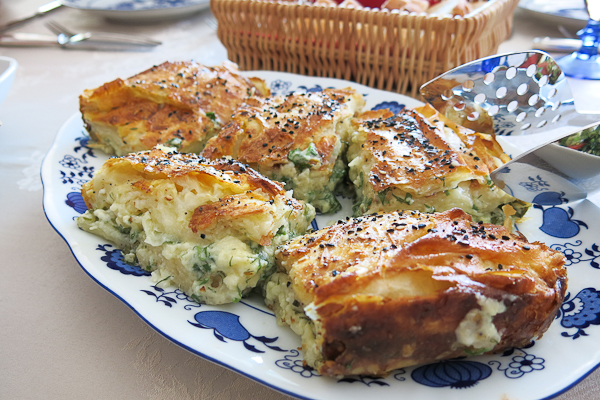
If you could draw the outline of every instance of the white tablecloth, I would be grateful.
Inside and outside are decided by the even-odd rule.
[[[42,48],[0,48],[0,54],[18,59],[19,65],[14,84],[8,96],[0,106],[0,209],[0,399],[86,399],[90,398],[157,399],[282,399],[288,397],[190,353],[170,342],[151,329],[124,304],[99,286],[82,271],[65,243],[47,221],[42,208],[42,188],[39,176],[40,161],[52,144],[56,132],[69,117],[78,112],[78,95],[85,89],[96,87],[117,77],[127,77],[166,60],[193,60],[210,65],[226,60],[226,51],[207,22],[211,12],[206,11],[185,19],[148,24],[113,23],[77,10],[64,8],[18,29],[22,32],[48,33],[42,22],[51,17],[75,30],[108,30],[143,34],[162,41],[163,45],[150,52],[98,52]],[[501,52],[529,49],[532,36],[559,35],[555,27],[517,12],[513,37],[501,46]],[[595,372],[569,391],[557,397],[562,400],[600,399],[600,372]],[[46,0],[0,0],[0,24],[31,12]],[[578,92],[577,102],[586,110],[600,109],[600,91],[585,83]]]

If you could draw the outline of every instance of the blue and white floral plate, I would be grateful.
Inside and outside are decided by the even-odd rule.
[[[144,270],[124,263],[120,252],[102,239],[78,229],[74,220],[87,209],[79,192],[82,184],[90,179],[106,159],[106,155],[87,147],[88,138],[79,115],[74,115],[62,127],[43,163],[44,207],[48,220],[69,245],[76,259],[91,278],[130,307],[146,322],[165,337],[190,351],[289,395],[309,399],[362,399],[366,398],[426,400],[441,398],[448,400],[514,399],[527,400],[551,398],[567,390],[600,364],[600,224],[600,209],[588,201],[570,202],[549,186],[544,176],[524,176],[521,185],[537,194],[528,221],[518,227],[530,240],[539,240],[566,254],[569,276],[568,295],[557,318],[543,338],[524,348],[513,349],[502,354],[450,360],[417,367],[396,370],[386,377],[359,376],[337,379],[319,376],[316,372],[302,365],[302,355],[297,351],[301,341],[290,329],[278,326],[274,317],[258,297],[251,297],[233,305],[211,306],[197,304],[177,289],[160,289],[153,284]],[[353,86],[366,96],[367,108],[386,107],[398,112],[403,106],[416,107],[420,102],[404,96],[334,79],[306,77],[284,73],[258,71],[247,74],[265,79],[276,95],[299,89],[317,91],[323,88]],[[318,226],[324,226],[349,213],[350,205],[347,199],[344,210],[340,215],[317,217]]]
[[[181,17],[210,8],[210,0],[63,0],[62,4],[69,7],[89,12],[96,15],[114,20],[155,20]]]

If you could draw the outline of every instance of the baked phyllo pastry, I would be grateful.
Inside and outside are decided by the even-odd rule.
[[[277,271],[266,284],[266,304],[275,311],[279,324],[287,324],[302,337],[302,349],[305,362],[322,374],[332,376],[357,374],[380,375],[398,368],[456,357],[495,352],[527,345],[532,339],[541,337],[553,320],[564,298],[567,280],[564,255],[539,242],[530,243],[519,233],[512,233],[502,226],[473,222],[471,217],[458,208],[446,212],[429,214],[409,211],[370,215],[348,220],[292,240],[280,248],[276,254]]]
[[[320,92],[298,92],[282,97],[257,98],[251,99],[237,110],[231,121],[218,135],[209,141],[203,153],[205,157],[211,158],[229,156],[249,165],[269,178],[285,183],[286,189],[293,190],[294,197],[310,203],[320,212],[327,213],[338,211],[341,207],[334,194],[337,185],[341,182],[347,168],[344,155],[352,129],[350,119],[364,107],[364,99],[352,88],[345,89],[326,89]]]
[[[207,160],[194,154],[183,154],[158,148],[107,160],[91,181],[82,186],[82,195],[89,210],[76,221],[81,228],[111,241],[124,252],[126,261],[139,263],[142,268],[152,272],[153,281],[176,286],[196,301],[209,304],[223,304],[237,301],[273,272],[275,248],[289,239],[305,232],[314,216],[314,208],[296,200],[278,183],[267,179],[241,163],[230,159]]]
[[[228,122],[231,115],[241,102],[255,95],[267,95],[269,91],[262,80],[255,78],[246,78],[240,75],[235,64],[227,62],[220,66],[208,67],[192,62],[166,62],[125,80],[117,79],[93,90],[86,90],[80,97],[80,110],[86,127],[92,139],[90,145],[99,148],[109,154],[123,155],[137,151],[148,150],[159,144],[177,148],[182,152],[200,152],[209,138],[214,135]]]
[[[455,124],[438,113],[428,105],[417,109],[405,109],[396,115],[387,110],[367,111],[352,121],[355,129],[348,152],[349,174],[357,193],[354,209],[355,216],[380,211],[387,212],[406,209],[427,212],[443,211],[458,207],[473,216],[476,221],[503,224],[507,215],[512,217],[508,222],[523,216],[529,205],[514,198],[494,185],[489,173],[510,159],[492,135],[478,133]]]

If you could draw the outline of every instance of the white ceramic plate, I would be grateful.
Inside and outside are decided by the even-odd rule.
[[[0,56],[0,104],[7,95],[12,84],[13,83],[17,67],[18,64],[16,60],[12,58]]]
[[[572,0],[568,1],[562,0],[523,0],[519,3],[519,7],[535,17],[546,21],[552,23],[581,27],[584,27],[589,18],[583,0]]]
[[[127,21],[132,20],[147,21],[181,17],[210,8],[210,0],[63,0],[62,4],[66,6],[86,11],[96,15],[114,20],[118,20]]]
[[[123,263],[120,252],[102,239],[78,229],[74,219],[86,210],[79,193],[81,187],[108,157],[87,147],[87,137],[79,115],[74,115],[60,130],[43,163],[44,207],[48,220],[69,245],[76,259],[89,276],[135,311],[143,320],[168,339],[197,354],[289,395],[310,399],[395,399],[429,400],[442,398],[446,400],[516,399],[527,400],[550,398],[568,389],[593,370],[600,362],[600,224],[600,210],[588,201],[572,204],[545,184],[545,176],[523,176],[522,185],[538,194],[528,222],[518,227],[531,240],[540,240],[565,254],[568,260],[569,280],[568,296],[557,318],[542,339],[527,347],[492,356],[482,356],[446,361],[423,366],[396,370],[385,378],[359,376],[340,379],[322,377],[302,365],[299,339],[290,329],[278,326],[274,317],[258,297],[252,297],[235,304],[220,306],[200,305],[189,299],[179,290],[156,288],[142,269]],[[282,73],[258,71],[247,74],[265,79],[275,94],[283,94],[295,89],[316,90],[327,87],[354,87],[366,96],[367,108],[386,107],[397,111],[402,105],[419,106],[414,99],[334,79],[306,77]],[[317,217],[319,226],[324,226],[350,213],[350,201],[346,200],[341,214]]]

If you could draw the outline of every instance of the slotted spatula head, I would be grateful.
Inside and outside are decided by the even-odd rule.
[[[427,102],[452,121],[479,132],[507,135],[543,134],[543,140],[536,140],[538,145],[489,174],[496,185],[519,199],[530,202],[534,201],[538,190],[556,190],[571,201],[581,199],[600,188],[600,178],[597,173],[579,173],[582,168],[576,168],[583,162],[576,152],[564,154],[550,147],[553,141],[598,124],[600,115],[577,113],[572,93],[564,74],[551,56],[538,50],[529,52],[503,54],[476,60],[458,67],[445,73],[422,86],[421,93]]]
[[[421,86],[421,93],[425,100],[440,112],[459,124],[480,132],[502,135],[517,135],[543,133],[564,129],[573,131],[592,122],[588,119],[582,122],[577,121],[581,115],[576,110],[571,90],[563,73],[552,57],[542,51],[530,51],[526,52],[502,54],[473,61],[451,70]]]

